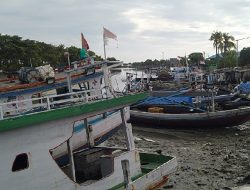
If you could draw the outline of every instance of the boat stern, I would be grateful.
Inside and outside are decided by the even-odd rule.
[[[146,153],[140,153],[141,166],[142,174],[143,174],[140,178],[136,179],[133,183],[133,187],[134,189],[147,190],[152,190],[157,189],[161,187],[168,181],[169,175],[175,171],[177,167],[177,161],[175,157],[169,156],[161,155]]]
[[[139,190],[154,190],[160,188],[166,184],[169,178],[169,175],[175,171],[177,167],[177,161],[175,157],[154,154],[148,153],[139,153],[140,157],[141,173],[140,175],[131,177],[131,181],[129,178],[127,185],[126,182],[117,186],[113,188],[110,189],[115,190],[122,190],[126,189]]]

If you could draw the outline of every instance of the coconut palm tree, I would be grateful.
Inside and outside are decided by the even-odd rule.
[[[222,46],[223,42],[223,37],[222,32],[220,32],[216,31],[212,33],[211,36],[209,40],[213,41],[213,46],[215,47],[216,51],[216,57],[218,56],[219,52],[219,50],[222,50],[223,44]]]
[[[230,33],[223,33],[222,36],[223,34],[223,39],[224,53],[228,52],[229,50],[237,48],[236,47],[236,46],[234,42],[235,40],[233,36],[231,35],[228,34]]]
[[[224,40],[222,36],[222,41],[219,43],[218,48],[218,53],[220,53],[222,55],[224,52],[224,44],[223,40]]]

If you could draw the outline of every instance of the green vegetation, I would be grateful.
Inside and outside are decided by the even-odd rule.
[[[63,67],[68,65],[68,61],[64,54],[65,52],[69,52],[70,58],[71,61],[75,61],[80,59],[80,49],[74,46],[66,47],[63,45],[58,45],[58,46],[37,41],[28,39],[23,39],[16,35],[12,36],[0,34],[0,70],[10,71],[17,70],[21,67],[26,66],[31,66],[36,67],[45,64],[50,64],[53,68],[59,67]],[[233,67],[237,66],[237,54],[234,50],[235,48],[234,37],[227,33],[223,33],[218,31],[214,31],[211,35],[209,40],[213,41],[213,45],[216,51],[216,55],[215,59],[209,60],[204,61],[209,64],[216,65],[220,68],[227,67]],[[147,59],[146,61],[138,62],[131,63],[131,66],[137,68],[142,69],[156,67],[170,67],[170,60],[156,60]],[[199,65],[204,59],[203,54],[199,52],[193,52],[188,57],[188,61],[189,65]],[[239,60],[240,66],[245,66],[250,64],[250,48],[245,48],[241,51]],[[94,51],[88,50],[88,54],[93,57],[97,61],[103,60],[102,56],[96,55]],[[182,65],[186,65],[186,57],[179,57],[178,64]],[[106,59],[112,61],[116,61],[116,58],[112,57]]]
[[[244,48],[240,53],[240,57],[238,58],[238,56],[237,52],[235,50],[236,46],[234,41],[236,41],[234,37],[228,33],[224,33],[217,31],[216,31],[211,34],[211,36],[209,40],[213,41],[213,46],[215,47],[216,51],[216,56],[214,59],[210,60],[210,64],[216,64],[218,68],[223,68],[227,67],[228,68],[232,68],[238,66],[237,63],[237,58],[238,60],[239,59],[240,66],[246,66],[250,64],[250,48]]]
[[[250,64],[250,47],[246,47],[248,48],[242,48],[244,49],[240,52],[239,65],[242,66],[248,66],[249,68]]]
[[[193,52],[195,53],[192,53],[188,56],[189,64],[193,65],[197,65],[201,63],[202,61],[203,63],[205,59],[204,58],[203,53],[197,52]]]
[[[21,67],[26,66],[31,66],[36,67],[45,64],[49,64],[54,67],[62,67],[67,65],[67,57],[63,56],[65,52],[69,52],[71,62],[72,61],[79,60],[80,56],[80,49],[74,46],[66,47],[63,45],[59,45],[57,46],[33,40],[27,39],[23,39],[16,35],[12,36],[0,34],[0,69],[8,71],[11,70],[17,70]],[[100,56],[96,55],[93,51],[88,51],[89,56],[94,56],[96,61],[103,60]]]
[[[170,61],[168,60],[160,60],[154,59],[156,60],[147,59],[147,60],[143,62],[144,61],[140,62],[135,62],[131,64],[132,67],[141,69],[150,68],[165,67],[169,67],[170,63]]]
[[[221,68],[233,68],[237,66],[236,63],[237,65],[237,54],[235,50],[232,50],[228,51],[224,53],[223,52],[223,57],[221,58],[220,59],[218,63],[218,67]]]

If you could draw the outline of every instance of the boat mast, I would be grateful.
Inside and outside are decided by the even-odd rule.
[[[106,60],[106,40],[103,32],[103,38],[104,52],[104,60]],[[104,26],[103,29],[104,31]]]
[[[210,88],[211,94],[211,105],[212,103],[211,107],[212,105],[212,110],[210,111],[215,112],[215,103],[214,94],[215,96],[214,91],[214,87],[213,82],[212,75],[210,72],[208,76],[207,75],[208,81],[207,83],[208,87],[208,92]]]
[[[109,85],[109,81],[108,74],[109,73],[108,70],[107,63],[105,63],[104,67],[103,65],[104,79],[105,86],[107,97],[110,97],[110,94],[108,89]],[[106,62],[106,41],[105,36],[103,31],[103,38],[104,54],[104,59]],[[104,26],[103,29],[104,31]]]
[[[187,71],[186,69],[187,78],[189,79],[189,64],[188,63],[186,53],[185,55],[185,59],[186,67]]]

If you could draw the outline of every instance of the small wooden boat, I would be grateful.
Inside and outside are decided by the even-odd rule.
[[[238,125],[250,120],[250,106],[246,106],[248,107],[243,107],[235,109],[219,111],[214,112],[192,113],[180,113],[176,114],[164,113],[154,113],[133,109],[135,110],[130,110],[131,118],[131,122],[147,123],[155,125],[159,125],[169,127],[228,127]]]
[[[173,97],[167,96],[169,97],[149,97],[143,100],[132,106],[130,111],[131,117],[132,122],[139,122],[148,123],[156,125],[163,125],[169,127],[226,127],[238,125],[243,123],[250,119],[250,100],[244,98],[234,97],[230,100],[224,101],[220,101],[231,98],[227,96],[226,99],[223,97],[218,97],[217,105],[215,111],[208,111],[210,106],[209,106],[207,101],[201,101],[200,105],[203,109],[194,105],[194,98],[185,96]]]

